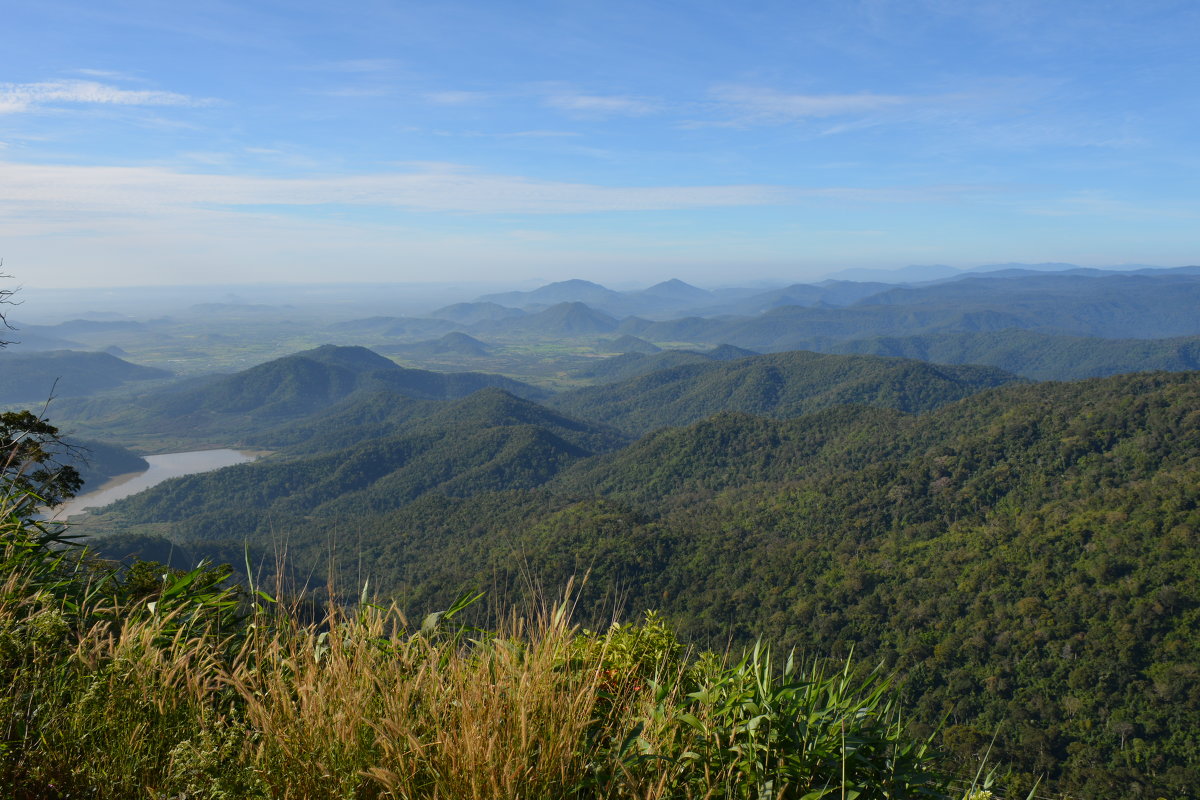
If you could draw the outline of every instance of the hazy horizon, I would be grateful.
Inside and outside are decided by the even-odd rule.
[[[252,2],[164,6],[139,0],[102,4],[60,0],[10,8],[4,82],[0,82],[0,253],[8,270],[29,286],[50,287],[274,282],[553,281],[579,276],[600,282],[652,284],[677,275],[697,284],[729,283],[744,274],[795,283],[843,269],[996,262],[1196,263],[1199,208],[1194,140],[1200,6],[1177,2],[833,3],[578,3],[350,5]]]
[[[968,274],[1013,269],[1048,272],[1082,269],[1117,272],[1144,269],[1179,269],[1197,266],[1193,263],[1155,264],[1139,263],[1079,264],[1064,262],[994,262],[954,266],[947,264],[910,264],[875,267],[851,267],[806,273],[767,275],[715,276],[709,280],[689,278],[685,269],[642,280],[628,277],[611,279],[602,274],[583,274],[565,273],[559,277],[532,276],[521,278],[490,276],[467,280],[369,279],[329,280],[329,276],[316,276],[310,280],[261,280],[253,278],[215,282],[189,281],[136,284],[118,284],[102,283],[55,286],[40,284],[36,274],[30,282],[0,266],[0,273],[20,291],[57,292],[124,290],[175,290],[198,289],[207,291],[264,288],[293,288],[299,290],[315,290],[327,287],[357,287],[384,286],[434,290],[441,288],[452,290],[480,287],[487,291],[529,290],[556,283],[579,280],[597,284],[618,291],[636,291],[672,281],[679,281],[708,290],[751,287],[773,287],[838,280],[894,283],[921,282],[938,278],[910,277],[905,275]]]

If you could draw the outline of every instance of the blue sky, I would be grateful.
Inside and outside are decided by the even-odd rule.
[[[1193,2],[873,0],[837,2],[472,1],[315,3],[308,0],[170,3],[135,0],[40,1],[6,8],[0,88],[0,251],[6,270],[30,287],[256,282],[546,280],[581,277],[619,286],[679,277],[707,286],[759,279],[806,280],[846,267],[1061,261],[1101,266],[1128,263],[1174,265],[1200,262],[1200,4]]]

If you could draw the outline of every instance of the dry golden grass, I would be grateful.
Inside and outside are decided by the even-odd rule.
[[[712,656],[688,665],[670,628],[651,614],[644,623],[589,634],[569,624],[566,603],[526,619],[515,616],[491,633],[458,627],[449,614],[415,632],[396,610],[365,604],[355,611],[336,610],[317,624],[306,624],[270,603],[232,617],[227,595],[191,575],[179,576],[153,600],[79,588],[69,570],[32,566],[13,556],[0,580],[1,791],[18,800],[89,797],[98,800],[380,800],[384,798],[463,800],[574,798],[836,797],[835,789],[853,789],[863,798],[946,797],[922,745],[907,742],[884,697],[886,683],[855,684],[844,674],[780,670],[764,649],[731,666]],[[851,764],[846,742],[851,740],[861,763]],[[909,771],[896,780],[898,756]]]

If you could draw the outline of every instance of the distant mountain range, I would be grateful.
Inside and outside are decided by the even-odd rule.
[[[1191,338],[1200,335],[1200,267],[1101,270],[1062,264],[997,265],[976,271],[958,271],[948,279],[912,284],[834,280],[769,289],[704,290],[675,279],[633,292],[618,292],[584,280],[561,281],[530,291],[486,295],[475,302],[443,307],[427,318],[379,316],[328,325],[329,336],[348,336],[407,359],[482,358],[500,345],[526,341],[564,341],[606,352],[654,354],[659,350],[701,352],[722,344],[757,353],[808,350],[825,353],[895,355],[952,364],[977,363],[1038,379],[1090,377],[1144,369],[1188,369],[1195,363]],[[702,360],[699,356],[675,354],[648,361],[626,358],[620,367],[599,363],[570,369],[579,378],[630,377],[644,368]]]
[[[432,312],[431,318],[380,317],[341,323],[333,331],[373,332],[384,338],[442,335],[454,330],[483,337],[529,335],[573,336],[616,331],[652,341],[730,342],[754,349],[794,349],[799,337],[861,338],[874,335],[908,335],[1011,327],[1086,336],[1153,338],[1200,333],[1194,318],[1156,325],[1149,310],[1178,291],[1187,295],[1165,309],[1169,312],[1191,298],[1200,280],[1200,267],[1101,270],[1064,264],[1042,265],[994,265],[974,271],[935,269],[941,277],[934,281],[895,281],[896,276],[921,276],[920,268],[894,273],[891,281],[834,280],[769,289],[702,289],[676,279],[641,290],[621,293],[585,280],[560,281],[532,290],[489,295]],[[781,333],[747,332],[741,341],[710,330],[744,322],[776,312],[791,314],[797,309],[812,309],[817,328],[799,324]],[[862,311],[879,305],[922,308],[921,316],[889,320]],[[1089,319],[1065,320],[1071,307],[1115,303],[1124,308]],[[848,309],[842,333],[826,331],[826,320],[834,310]],[[709,320],[709,330],[698,333],[693,319]]]
[[[1149,265],[1130,264],[1104,268],[1084,267],[1070,263],[1056,262],[1030,263],[1010,262],[1006,263],[987,264],[969,268],[957,268],[944,265],[910,265],[897,269],[878,269],[856,268],[841,270],[825,275],[826,280],[861,281],[875,281],[887,283],[918,283],[953,279],[977,273],[1021,272],[1026,273],[1064,272],[1107,273],[1135,273],[1158,272],[1181,269],[1200,270],[1200,267],[1160,267]]]
[[[632,318],[624,319],[617,331],[651,341],[725,342],[760,351],[800,349],[826,349],[835,343],[881,336],[906,336],[1018,329],[1073,336],[1116,338],[1163,338],[1200,334],[1200,276],[1185,269],[1161,273],[1088,275],[1046,274],[1011,276],[978,275],[933,285],[888,288],[842,307],[785,305],[756,316],[697,317],[660,321]]]

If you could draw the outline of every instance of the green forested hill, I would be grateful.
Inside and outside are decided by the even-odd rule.
[[[767,482],[796,480],[813,472],[856,468],[902,452],[900,433],[910,430],[916,418],[892,409],[857,406],[837,406],[797,418],[777,420],[736,412],[724,412],[689,426],[660,429],[620,450],[583,462],[559,475],[550,486],[554,492],[565,497],[618,496],[625,501],[655,508],[663,498],[704,496],[730,487]]]
[[[856,353],[919,359],[938,363],[990,365],[1034,380],[1065,380],[1104,376],[1136,371],[1186,371],[1200,368],[1200,335],[1163,339],[1109,339],[1060,335],[1018,330],[1006,330],[1001,332],[971,333],[949,333],[924,336],[884,337],[829,344],[822,350],[837,353]]]
[[[590,379],[597,383],[610,383],[625,380],[683,364],[699,364],[717,361],[730,361],[757,355],[758,353],[729,345],[720,345],[710,350],[702,352],[690,350],[666,350],[642,351],[630,349],[619,355],[602,359],[575,372],[575,377]],[[621,337],[638,341],[635,337]]]
[[[324,577],[336,550],[343,584],[363,575],[413,611],[441,606],[463,588],[489,588],[498,602],[519,586],[562,587],[571,576],[588,576],[579,594],[579,617],[600,622],[619,605],[628,614],[660,608],[691,642],[719,647],[766,637],[812,654],[846,654],[894,673],[912,706],[912,724],[932,730],[967,765],[974,765],[997,733],[991,760],[1013,765],[1006,792],[1022,797],[1037,775],[1047,776],[1040,791],[1109,798],[1188,797],[1200,780],[1200,513],[1200,373],[1144,373],[1069,383],[1017,384],[995,370],[961,371],[896,360],[787,354],[704,366],[686,381],[672,369],[653,377],[679,391],[710,387],[695,398],[775,398],[770,414],[809,403],[773,375],[825,381],[826,395],[840,399],[905,398],[923,411],[838,404],[788,419],[724,412],[684,427],[664,428],[618,450],[619,436],[491,389],[456,402],[389,410],[385,394],[340,407],[362,438],[337,451],[296,452],[288,463],[263,462],[170,482],[122,504],[106,517],[132,533],[166,533],[195,553],[227,554],[232,541],[266,553],[284,531],[295,570]],[[652,382],[645,389],[643,421],[675,400]],[[970,379],[1003,384],[968,395]],[[937,406],[931,399],[956,391],[966,397]],[[705,413],[684,402],[669,413]]]
[[[76,439],[72,441],[70,450],[59,455],[57,462],[77,469],[83,482],[82,491],[91,491],[110,478],[120,475],[144,471],[150,466],[143,458],[120,446],[100,441]]]
[[[893,670],[914,707],[914,724],[943,727],[939,737],[967,763],[974,763],[998,729],[993,759],[1014,765],[1011,794],[1047,774],[1043,788],[1092,797],[1187,796],[1200,778],[1200,641],[1194,636],[1200,617],[1200,373],[1156,373],[1070,383],[1002,386],[915,417],[886,409],[838,408],[784,421],[728,413],[685,428],[660,431],[621,451],[575,462],[541,488],[476,493],[425,491],[414,503],[371,514],[368,500],[309,521],[288,519],[291,553],[304,567],[324,568],[330,543],[339,541],[347,560],[372,566],[372,585],[389,587],[415,608],[435,607],[465,586],[563,585],[570,575],[589,573],[580,612],[601,617],[619,601],[628,613],[663,608],[691,641],[718,645],[766,636],[813,653],[856,651],[856,659]],[[222,523],[245,514],[243,507],[228,506],[170,529],[190,545],[216,537]]]
[[[1005,387],[900,424],[874,413],[859,426],[817,416],[786,422],[725,418],[657,436],[653,455],[631,449],[587,470],[610,490],[603,499],[580,500],[570,473],[560,478],[577,500],[541,517],[476,566],[478,580],[520,552],[522,569],[561,582],[571,570],[591,569],[592,591],[622,595],[631,608],[666,607],[686,632],[703,641],[746,640],[762,635],[790,641],[808,652],[849,651],[898,671],[926,724],[947,720],[942,739],[969,763],[999,728],[998,755],[1029,777],[1050,774],[1051,786],[1084,797],[1186,796],[1200,776],[1200,644],[1194,636],[1200,609],[1200,375],[1131,376],[1076,384]],[[470,547],[453,550],[456,568],[435,577],[420,562],[406,564],[404,575],[425,574],[428,586],[465,581]],[[704,485],[721,471],[743,475],[737,488]],[[471,515],[469,503],[454,508],[450,531]],[[745,440],[751,445],[732,451],[723,443]]]
[[[0,404],[29,403],[43,403],[51,397],[75,397],[117,387],[134,382],[172,377],[167,371],[131,363],[106,353],[59,350],[39,353],[0,352]]]
[[[992,368],[963,366],[937,366],[921,362],[863,356],[833,356],[807,352],[790,352],[719,362],[687,364],[604,386],[584,388],[556,395],[548,403],[576,417],[599,421],[639,434],[659,427],[689,423],[721,411],[736,411],[778,417],[792,416],[835,405],[860,404],[890,407],[905,411],[924,411],[984,389],[1016,380],[1014,376]]]
[[[575,373],[575,377],[587,379],[600,383],[609,383],[625,380],[685,364],[709,363],[713,360],[700,352],[688,350],[666,350],[654,353],[629,352],[599,360],[586,366]]]
[[[387,389],[377,389],[358,392],[316,413],[263,430],[246,433],[245,440],[248,444],[269,449],[285,449],[292,454],[329,452],[351,446],[364,441],[392,436],[410,420],[423,418],[434,412],[443,401],[411,398]]]
[[[453,402],[421,406],[419,419],[403,397],[390,396],[401,412],[391,418],[384,416],[359,429],[363,437],[340,448],[314,451],[307,441],[268,460],[170,481],[115,505],[112,514],[142,523],[179,523],[194,531],[213,525],[219,536],[209,532],[204,538],[256,536],[280,524],[315,514],[360,516],[400,507],[431,490],[454,496],[540,485],[568,464],[624,444],[626,439],[613,430],[582,423],[493,387]],[[411,421],[382,434],[384,424],[397,420]],[[387,405],[387,396],[370,397],[371,408]]]
[[[58,405],[58,417],[85,431],[103,430],[107,435],[171,435],[187,438],[222,438],[224,443],[320,412],[358,393],[385,391],[416,399],[445,400],[460,397],[493,385],[520,396],[538,398],[547,394],[542,390],[502,376],[471,372],[443,373],[403,368],[366,348],[328,345],[264,363],[233,375],[192,382],[147,393],[134,399],[66,401]]]

